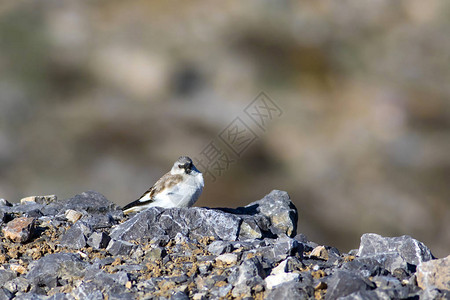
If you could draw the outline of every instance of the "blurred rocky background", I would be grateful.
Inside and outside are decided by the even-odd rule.
[[[197,158],[213,140],[225,151],[230,150],[217,138],[237,116],[252,128],[257,138],[215,181],[207,176],[205,190],[196,206],[235,207],[259,199],[273,189],[288,190],[299,211],[299,231],[315,241],[347,250],[358,247],[362,233],[373,232],[387,236],[408,234],[428,245],[437,257],[447,256],[450,245],[450,38],[450,3],[445,1],[292,1],[250,1],[231,3],[199,1],[75,1],[3,1],[0,5],[0,197],[15,202],[28,195],[57,194],[59,198],[67,198],[86,190],[97,190],[120,206],[135,200],[183,154]],[[266,124],[263,129],[253,126],[243,111],[263,90],[283,113]]]

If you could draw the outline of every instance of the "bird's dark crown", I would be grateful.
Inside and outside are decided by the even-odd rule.
[[[185,163],[192,164],[192,162],[191,158],[190,158],[187,156],[182,156],[178,158],[177,163],[182,164],[187,164]]]

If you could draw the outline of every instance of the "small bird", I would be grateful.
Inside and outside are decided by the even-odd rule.
[[[202,174],[194,165],[191,159],[186,156],[181,156],[174,164],[171,170],[163,176],[148,190],[137,200],[130,203],[123,207],[124,212],[125,214],[142,211],[150,207],[156,206],[165,208],[178,207],[191,207],[197,200],[202,192],[204,185],[204,180]]]

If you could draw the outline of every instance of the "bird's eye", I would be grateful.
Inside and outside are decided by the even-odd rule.
[[[184,167],[183,165],[179,164],[178,166],[180,169]]]

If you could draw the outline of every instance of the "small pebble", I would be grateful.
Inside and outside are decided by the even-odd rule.
[[[20,200],[20,204],[35,203],[36,203],[36,196],[28,196],[30,197],[25,197]]]
[[[325,260],[328,260],[329,258],[328,252],[324,246],[316,246],[312,251],[310,255],[310,257],[313,257]]]
[[[23,243],[29,240],[34,233],[35,225],[35,218],[20,217],[13,220],[8,223],[2,230],[4,237],[9,239],[15,242],[19,242]]]
[[[81,214],[80,212],[70,209],[65,212],[65,216],[67,220],[73,223],[77,222],[82,216],[82,212]]]
[[[235,264],[237,261],[237,255],[235,254],[230,253],[226,253],[226,254],[219,255],[216,259],[216,261],[219,261],[226,264]]]
[[[10,267],[11,270],[20,274],[23,274],[28,270],[22,266],[18,264],[11,264]]]

